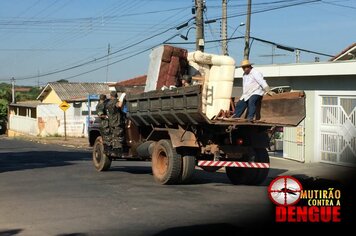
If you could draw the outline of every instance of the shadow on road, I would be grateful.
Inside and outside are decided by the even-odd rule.
[[[70,233],[68,234],[59,234],[56,236],[85,236],[89,234],[81,233]]]
[[[8,230],[0,231],[0,236],[11,236],[16,235],[22,232],[24,230],[20,229],[11,229],[13,230]]]
[[[115,166],[110,168],[109,171],[115,171],[126,172],[132,174],[148,174],[152,175],[152,170],[150,166]]]
[[[4,172],[31,169],[53,167],[71,165],[73,165],[75,161],[87,160],[91,160],[91,155],[87,152],[80,152],[62,151],[64,152],[56,151],[30,151],[28,152],[17,152],[1,153],[0,158],[0,173]]]
[[[182,185],[194,185],[214,183],[221,184],[231,184],[231,183],[224,172],[208,172],[200,169],[196,169],[192,180]],[[124,172],[132,174],[152,175],[152,170],[150,166],[137,166],[133,165],[131,166],[117,166],[111,167],[109,171],[113,171]],[[289,170],[286,169],[280,169],[272,168],[269,170],[269,174],[267,178],[260,186],[268,186],[271,181],[276,177]]]
[[[186,236],[195,235],[222,235],[227,236],[238,235],[242,235],[243,231],[238,227],[230,224],[224,223],[219,223],[215,224],[208,224],[196,225],[179,227],[175,227],[164,230],[153,235],[154,236],[173,236],[177,235],[181,236],[182,235]]]

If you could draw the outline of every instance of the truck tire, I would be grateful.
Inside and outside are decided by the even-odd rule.
[[[192,178],[194,174],[196,162],[195,161],[195,156],[191,156],[187,155],[182,157],[182,170],[181,179],[181,183],[188,183]]]
[[[255,178],[251,179],[249,184],[254,185],[258,185],[262,183],[267,177],[269,172],[269,168],[260,168],[258,169],[252,169],[256,172],[255,174]],[[259,149],[254,149],[255,151],[255,161],[257,162],[270,163],[269,155],[267,150],[264,148],[257,148]]]
[[[110,168],[112,160],[104,153],[104,146],[103,144],[102,137],[100,136],[96,138],[93,148],[93,155],[92,153],[93,159],[93,164],[97,171],[106,171]]]
[[[268,176],[269,168],[241,168],[227,167],[226,169],[226,173],[231,182],[236,185],[242,184],[249,185],[258,185],[262,183],[267,177]],[[255,153],[255,156],[254,161],[256,162],[260,162],[269,163],[269,156],[267,150],[263,148],[257,148],[259,149],[254,149]]]
[[[165,139],[157,142],[154,147],[152,155],[152,170],[155,181],[161,184],[174,184],[179,183],[181,179],[182,167],[182,160],[181,156],[177,153],[170,140],[165,140]]]

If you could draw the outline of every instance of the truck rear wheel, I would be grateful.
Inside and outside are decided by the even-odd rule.
[[[192,178],[194,174],[195,168],[195,158],[196,157],[187,155],[182,157],[182,170],[181,179],[181,183],[188,183]]]
[[[268,176],[269,168],[241,168],[227,167],[226,169],[226,173],[228,177],[232,183],[237,185],[239,184],[254,185],[258,185],[262,183],[267,177]],[[255,151],[255,155],[254,162],[261,162],[268,163],[270,162],[268,153],[266,149],[259,148],[254,150]]]
[[[93,155],[92,153],[93,159],[93,164],[97,171],[106,171],[110,168],[112,160],[104,153],[104,147],[102,139],[102,137],[100,136],[96,138],[93,148]]]
[[[170,140],[159,140],[155,145],[152,155],[152,170],[154,178],[158,183],[163,184],[175,184],[179,182],[181,178],[182,168],[182,159],[180,155],[176,151],[173,147]]]

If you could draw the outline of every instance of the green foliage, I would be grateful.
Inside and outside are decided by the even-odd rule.
[[[37,87],[31,87],[31,90],[28,92],[16,92],[16,101],[21,101],[36,100],[37,96],[39,95],[40,91]]]
[[[64,79],[61,79],[55,82],[62,83],[69,83],[69,81]]]
[[[12,98],[11,89],[11,85],[9,84],[4,83],[0,83],[0,119],[2,119],[6,118],[7,114],[7,112],[8,104],[11,103]],[[16,101],[17,101],[37,100],[36,99],[40,92],[40,89],[36,87],[24,86],[20,86],[23,87],[30,88],[30,92],[16,92]]]
[[[7,109],[9,102],[10,100],[11,102],[11,96],[10,85],[5,83],[1,83],[0,86],[0,120],[6,119],[7,115]]]
[[[0,99],[0,120],[4,119],[7,115],[7,113],[8,101],[4,99]]]

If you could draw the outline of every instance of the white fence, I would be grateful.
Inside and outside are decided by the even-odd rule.
[[[60,135],[64,136],[64,112],[59,108],[57,104],[42,104],[37,107],[37,116],[39,123],[40,136],[55,135]],[[74,108],[71,104],[71,106],[66,112],[66,127],[67,135],[77,137],[83,136],[87,136],[87,116],[83,116],[81,115],[83,107]],[[82,106],[87,106],[84,102]]]
[[[23,116],[14,115],[10,115],[9,118],[9,129],[17,132],[25,134],[33,135],[35,136],[39,134],[38,125],[37,119]]]
[[[26,116],[21,116],[13,114],[9,115],[9,130],[15,131],[21,133],[31,135],[49,136],[56,135],[64,136],[65,132],[64,125],[64,113],[57,104],[41,104],[36,107],[37,118],[33,118]],[[69,104],[72,106],[66,111],[66,130],[67,136],[78,137],[87,136],[88,118],[88,110],[87,103],[83,102],[78,105],[74,106],[73,104]],[[91,110],[95,110],[95,102],[91,106]]]

